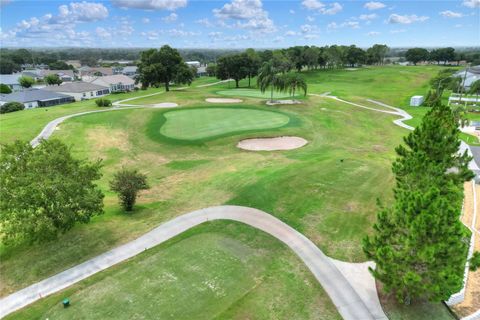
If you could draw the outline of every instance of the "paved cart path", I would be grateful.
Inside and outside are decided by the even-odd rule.
[[[111,250],[92,259],[12,294],[0,300],[0,317],[4,316],[50,294],[57,292],[94,274],[132,257],[202,223],[213,220],[231,220],[241,222],[263,231],[273,236],[288,246],[307,266],[325,290],[343,318],[349,320],[386,319],[375,294],[372,298],[371,290],[366,294],[360,295],[354,288],[344,274],[352,271],[347,269],[340,271],[332,260],[325,255],[318,247],[302,234],[283,222],[269,214],[254,208],[235,206],[218,206],[191,212],[173,219],[163,224],[133,241]],[[366,272],[366,265],[362,269]]]

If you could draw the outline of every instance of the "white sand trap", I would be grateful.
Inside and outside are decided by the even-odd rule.
[[[237,145],[237,147],[245,150],[256,151],[266,151],[289,150],[296,149],[302,147],[308,143],[308,141],[300,137],[290,136],[281,136],[283,137],[265,138],[256,138],[241,140]]]
[[[275,100],[271,101],[269,100],[265,103],[268,105],[288,105],[301,104],[301,101],[295,100]]]
[[[204,100],[207,102],[214,103],[239,103],[243,101],[244,100],[232,98],[208,98]]]
[[[178,104],[170,102],[163,102],[165,103],[160,103],[152,105],[155,108],[168,108],[177,107],[178,105]]]

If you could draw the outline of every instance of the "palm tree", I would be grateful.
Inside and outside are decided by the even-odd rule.
[[[277,81],[277,90],[284,92],[288,92],[292,97],[294,97],[297,90],[301,90],[305,93],[303,94],[306,95],[307,89],[307,85],[303,77],[299,74],[294,72],[290,72],[290,73],[285,74],[280,77],[279,81]]]
[[[257,84],[261,92],[264,93],[270,86],[271,92],[271,97],[270,101],[273,101],[273,92],[274,88],[278,85],[278,80],[277,73],[274,67],[272,62],[265,62],[260,69],[259,72],[257,79]]]

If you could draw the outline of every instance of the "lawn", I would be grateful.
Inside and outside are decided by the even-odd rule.
[[[77,284],[60,293],[54,294],[4,319],[114,319],[130,318],[147,319],[321,319],[342,319],[322,288],[302,262],[285,246],[269,235],[239,223],[218,221],[199,226],[126,262],[111,268]],[[60,302],[67,296],[71,302],[71,306],[65,310]]]
[[[226,107],[222,108],[218,107],[212,107],[210,108],[192,108],[180,110],[174,110],[163,113],[164,122],[158,129],[160,134],[172,139],[190,141],[194,141],[210,139],[235,133],[239,133],[247,131],[258,131],[278,128],[287,125],[290,121],[290,117],[283,113],[243,107]],[[148,126],[157,126],[158,122],[155,121]]]
[[[103,159],[103,177],[98,183],[106,195],[104,215],[96,217],[87,225],[78,225],[55,241],[41,244],[21,244],[14,247],[0,246],[0,294],[5,295],[88,259],[135,238],[171,218],[193,210],[214,205],[231,204],[254,207],[272,214],[303,233],[331,257],[346,261],[365,261],[360,245],[364,236],[371,233],[377,210],[376,199],[388,204],[392,196],[391,191],[394,181],[390,167],[395,156],[394,149],[402,140],[407,131],[392,124],[393,116],[361,109],[329,99],[309,96],[301,105],[266,108],[262,100],[245,96],[242,106],[214,107],[203,100],[230,86],[226,83],[198,89],[194,87],[130,101],[137,104],[169,101],[178,103],[184,109],[135,109],[87,115],[67,120],[53,136],[72,146],[72,151],[77,158]],[[87,317],[93,308],[105,308],[104,317],[117,316],[128,304],[127,299],[142,298],[135,310],[150,308],[158,313],[164,308],[174,315],[180,312],[186,317],[205,305],[210,305],[200,316],[226,318],[308,318],[313,314],[320,319],[324,312],[333,317],[328,300],[323,293],[304,283],[308,283],[303,266],[294,264],[295,257],[288,263],[277,263],[276,257],[293,255],[279,244],[266,245],[264,236],[236,225],[226,224],[223,229],[233,229],[226,235],[201,226],[190,241],[188,234],[148,252],[143,256],[102,273],[68,290],[66,295],[74,297],[72,308],[78,303],[79,317]],[[136,168],[147,174],[151,189],[141,193],[136,209],[131,215],[123,213],[114,194],[108,190],[108,182],[120,167]],[[249,152],[234,147],[240,139],[259,136],[266,136],[297,135],[309,140],[309,144],[303,148],[284,152]],[[194,285],[200,288],[208,275],[200,270],[212,270],[221,276],[223,271],[232,281],[221,282],[229,300],[213,300],[203,291],[190,295],[180,311],[175,300],[183,301],[179,289],[183,293]],[[68,312],[57,306],[61,294],[41,301],[18,318],[57,318]],[[208,255],[209,250],[217,253],[222,243],[232,243],[232,248],[223,248],[219,260],[228,260],[238,255],[235,248],[250,246],[253,267],[247,263],[225,264],[225,270]],[[191,260],[202,266],[191,281],[192,285],[179,281],[182,285],[167,284],[154,276],[176,270],[181,273],[188,269]],[[415,69],[421,79],[410,84],[401,80],[404,91],[399,91],[394,99],[403,100],[425,82],[424,69]],[[381,100],[381,89],[367,84],[355,89],[358,93]],[[18,132],[11,127],[3,132],[30,140],[39,132],[29,131],[21,126]],[[252,295],[239,296],[253,287],[250,275],[261,283]],[[323,92],[310,71],[311,92]],[[24,121],[26,110],[9,116],[17,121]],[[270,285],[262,286],[265,273],[272,272]],[[111,286],[114,280],[115,286],[136,293],[128,296]],[[185,143],[179,139],[202,139],[202,144]],[[145,260],[150,268],[133,271]],[[244,276],[236,278],[229,273],[230,268]],[[162,295],[156,286],[164,287],[169,296]],[[386,67],[385,73],[405,70]],[[250,119],[247,127],[242,127],[245,123],[236,118]],[[277,274],[269,269],[272,265],[278,265]],[[152,283],[151,287],[143,278],[144,273]],[[304,313],[287,314],[287,309]],[[40,122],[34,119],[35,125],[41,128]],[[326,76],[317,71],[319,79]],[[224,302],[228,309],[221,309]],[[2,127],[5,118],[0,117]]]
[[[270,90],[268,90],[262,93],[260,90],[256,89],[249,89],[240,88],[236,89],[222,90],[215,92],[220,95],[240,97],[248,97],[265,99],[269,99],[271,98],[271,94]],[[279,99],[291,97],[291,95],[287,93],[274,91],[273,94],[273,98],[275,99]]]

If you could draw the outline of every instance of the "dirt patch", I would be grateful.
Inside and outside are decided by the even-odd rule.
[[[270,101],[270,100],[265,103],[268,105],[291,105],[300,104],[303,102],[296,100],[276,100]]]
[[[96,152],[101,152],[107,150],[111,148],[116,148],[122,151],[127,151],[130,147],[127,133],[121,130],[102,127],[99,127],[88,130],[87,134],[87,138],[91,143],[93,147],[92,150],[96,150]]]
[[[205,99],[206,102],[215,103],[240,103],[244,101],[240,99],[230,98],[209,98]]]

